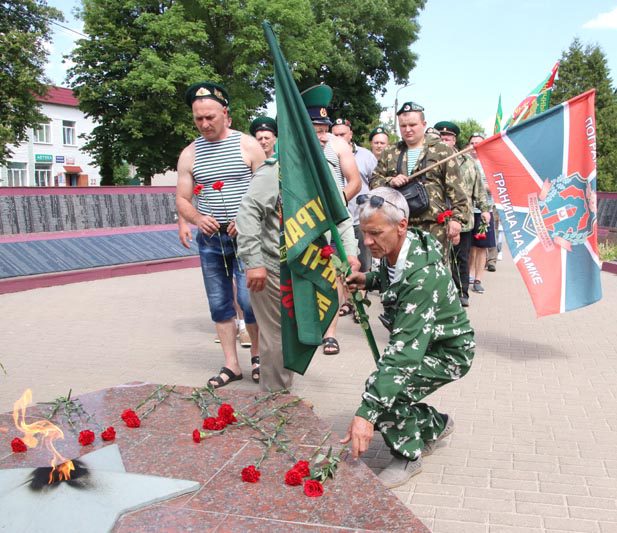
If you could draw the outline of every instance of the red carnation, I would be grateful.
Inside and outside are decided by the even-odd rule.
[[[27,447],[26,445],[20,438],[16,437],[11,442],[11,447],[13,452],[16,453],[21,453],[26,452],[28,448]]]
[[[103,441],[111,441],[115,439],[116,438],[116,434],[115,429],[112,427],[114,426],[110,426],[100,434]]]
[[[313,497],[318,497],[322,496],[324,491],[323,486],[320,481],[310,479],[304,482],[304,492],[306,496]]]
[[[221,180],[217,181],[212,185],[212,189],[215,190],[221,191],[224,185],[224,181],[219,181]]]
[[[84,430],[79,433],[78,440],[78,441],[82,446],[86,446],[89,445],[93,443],[95,439],[95,435],[93,431],[89,430]]]
[[[199,430],[197,429],[195,429],[192,434],[193,441],[196,443],[200,443],[201,441],[201,434]]]
[[[447,210],[445,211],[444,212],[444,216],[447,218],[451,217],[452,215],[453,217],[453,211],[451,210]]]
[[[261,474],[259,470],[256,469],[254,465],[250,465],[250,466],[243,468],[241,475],[244,482],[254,483],[258,482]]]
[[[302,477],[306,477],[310,476],[310,472],[309,463],[308,461],[299,461],[294,465],[293,470],[294,470],[298,471],[301,475]]]
[[[320,252],[320,256],[325,259],[329,259],[334,253],[334,249],[331,245],[327,245],[322,248]]]
[[[292,470],[287,471],[285,475],[285,484],[292,486],[298,486],[302,484],[302,479],[303,477],[299,471],[294,469],[290,469]]]
[[[198,184],[194,187],[193,192],[194,195],[199,195],[204,187],[202,184]]]
[[[128,410],[123,411],[121,415],[122,419],[128,427],[135,428],[140,427],[141,422],[137,414],[131,409],[126,409]]]
[[[203,425],[203,429],[215,431],[219,431],[225,428],[227,424],[224,419],[218,418],[211,417],[204,419]]]
[[[450,218],[453,214],[452,210],[446,210],[443,212],[438,214],[437,218],[437,222],[441,224],[445,222],[448,218]]]
[[[234,408],[230,404],[222,403],[218,410],[218,419],[225,421],[226,424],[232,424],[238,421],[234,415]]]

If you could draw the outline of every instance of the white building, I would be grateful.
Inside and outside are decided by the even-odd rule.
[[[45,97],[39,98],[44,116],[48,117],[49,121],[30,130],[28,142],[20,145],[11,147],[13,154],[6,167],[0,167],[0,186],[16,187],[25,186],[39,187],[70,186],[99,186],[100,180],[99,169],[89,164],[90,156],[81,150],[85,140],[79,135],[91,133],[95,124],[78,109],[78,101],[70,89],[52,86]]]

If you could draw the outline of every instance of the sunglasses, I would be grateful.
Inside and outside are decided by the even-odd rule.
[[[405,214],[404,210],[390,201],[386,200],[382,197],[375,195],[370,196],[367,194],[363,194],[356,197],[356,205],[363,205],[368,201],[370,206],[374,208],[378,208],[382,207],[384,203],[387,203],[395,208],[401,210]]]

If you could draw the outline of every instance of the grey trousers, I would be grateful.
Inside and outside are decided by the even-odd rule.
[[[269,269],[265,287],[261,292],[250,292],[251,305],[259,328],[260,368],[260,390],[265,391],[277,391],[290,388],[293,380],[293,372],[283,367],[283,359],[280,322],[281,316],[280,277],[278,272],[272,273]]]

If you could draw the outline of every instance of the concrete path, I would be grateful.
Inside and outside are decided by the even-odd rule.
[[[604,299],[597,304],[563,315],[536,319],[529,297],[510,259],[498,263],[498,272],[484,274],[485,295],[472,295],[470,314],[478,345],[474,366],[467,376],[432,395],[428,401],[454,417],[457,429],[424,463],[424,471],[395,492],[433,532],[617,532],[617,275],[602,273]],[[0,412],[7,411],[26,388],[32,388],[35,401],[48,401],[72,391],[77,394],[130,381],[144,381],[200,386],[221,367],[222,358],[207,308],[199,269],[186,269],[33,290],[0,296],[0,360],[8,375],[0,375]],[[306,376],[297,378],[293,392],[313,402],[316,411],[342,436],[356,409],[365,380],[374,366],[361,331],[348,316],[340,320],[338,337],[342,348],[340,355],[326,357],[319,350]],[[388,462],[389,455],[378,435],[364,460],[377,472]],[[250,379],[249,351],[239,348],[246,379],[231,386],[256,390]],[[371,321],[380,347],[386,343],[385,331],[376,319]],[[370,314],[377,316],[379,304],[375,297]],[[0,443],[8,440],[0,427]]]

